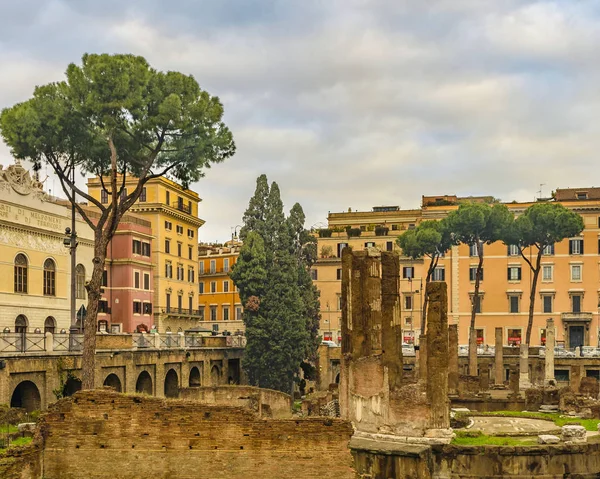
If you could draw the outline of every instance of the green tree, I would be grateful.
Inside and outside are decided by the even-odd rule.
[[[455,242],[463,243],[475,248],[478,259],[475,277],[474,291],[471,303],[471,317],[469,333],[469,372],[472,376],[477,374],[477,342],[475,325],[477,310],[480,303],[479,293],[484,261],[484,244],[490,244],[503,238],[505,232],[513,220],[513,215],[504,204],[490,204],[470,202],[460,205],[458,209],[450,213],[446,219],[449,232]]]
[[[310,258],[316,257],[316,248],[304,229],[304,214],[300,205],[295,205],[286,219],[278,185],[274,182],[269,189],[266,176],[262,175],[257,182],[257,187],[244,217],[247,222],[242,230],[245,241],[231,275],[233,281],[239,289],[242,301],[245,305],[244,320],[246,326],[247,344],[243,362],[243,366],[252,384],[289,392],[302,361],[314,355],[317,346],[315,323],[318,330],[319,307],[318,294],[310,279]]]
[[[421,222],[415,229],[409,230],[397,238],[397,243],[402,250],[404,255],[416,260],[426,257],[430,259],[427,271],[425,285],[425,291],[427,291],[427,287],[438,264],[439,260],[452,245],[452,238],[448,229],[446,220],[437,221],[432,220]],[[428,302],[428,297],[425,293],[421,322],[421,334],[425,334],[426,328],[426,318]]]
[[[57,175],[65,193],[94,233],[94,254],[92,275],[88,287],[88,306],[85,320],[82,377],[83,388],[94,388],[94,361],[97,312],[107,247],[115,232],[121,218],[139,197],[145,184],[151,179],[167,175],[185,186],[203,176],[202,169],[233,155],[235,149],[232,134],[222,121],[223,107],[219,99],[202,90],[194,78],[177,72],[160,72],[153,69],[144,58],[132,55],[84,54],[81,65],[69,64],[66,73],[66,80],[36,87],[32,98],[2,111],[0,118],[1,134],[16,158],[31,160],[38,170],[43,162],[49,164]],[[100,177],[103,189],[112,200],[108,204],[103,204],[76,185],[72,175],[75,170]],[[98,218],[89,215],[76,201],[77,195],[101,212]],[[126,190],[124,186],[127,175],[137,178],[136,188]]]
[[[579,235],[584,227],[584,222],[580,215],[568,209],[559,203],[551,203],[544,202],[533,204],[514,220],[511,226],[507,229],[503,239],[507,245],[516,245],[522,257],[529,267],[533,274],[530,292],[528,322],[525,339],[525,344],[530,345],[537,286],[542,265],[541,260],[546,248],[550,247],[566,238]],[[530,247],[534,255],[533,261],[528,258],[524,251]]]

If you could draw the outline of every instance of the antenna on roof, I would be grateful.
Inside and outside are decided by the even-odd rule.
[[[541,185],[540,183],[540,190],[537,192],[539,196],[538,198],[541,200],[542,198],[542,187],[546,185],[542,183]]]

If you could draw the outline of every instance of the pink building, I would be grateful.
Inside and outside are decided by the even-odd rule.
[[[103,293],[99,308],[98,321],[98,331],[117,332],[137,332],[143,330],[150,331],[153,325],[153,295],[152,234],[151,223],[132,215],[127,215],[122,220],[108,248],[106,266],[103,279]]]

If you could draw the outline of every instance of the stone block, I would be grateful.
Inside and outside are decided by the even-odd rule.
[[[552,435],[539,435],[538,438],[538,443],[541,444],[556,444],[560,442],[560,438],[558,436]]]
[[[18,424],[17,429],[18,427],[18,432],[22,434],[27,433],[33,434],[35,431],[36,427],[36,423],[32,422],[30,423],[22,423]]]
[[[541,405],[539,409],[540,412],[557,412],[560,410],[559,409],[558,405],[549,405],[543,404],[545,405]]]
[[[561,439],[566,442],[580,443],[587,442],[587,433],[585,427],[578,425],[566,425],[562,427],[561,434]]]

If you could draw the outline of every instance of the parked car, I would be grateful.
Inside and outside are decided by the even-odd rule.
[[[587,357],[599,357],[600,355],[600,348],[592,346],[583,346],[581,349],[581,355]]]
[[[415,356],[415,352],[414,345],[404,343],[406,344],[402,344],[402,355],[405,356]]]
[[[338,346],[334,341],[330,340],[323,340],[321,344],[324,345],[326,345],[330,347],[338,347]]]

